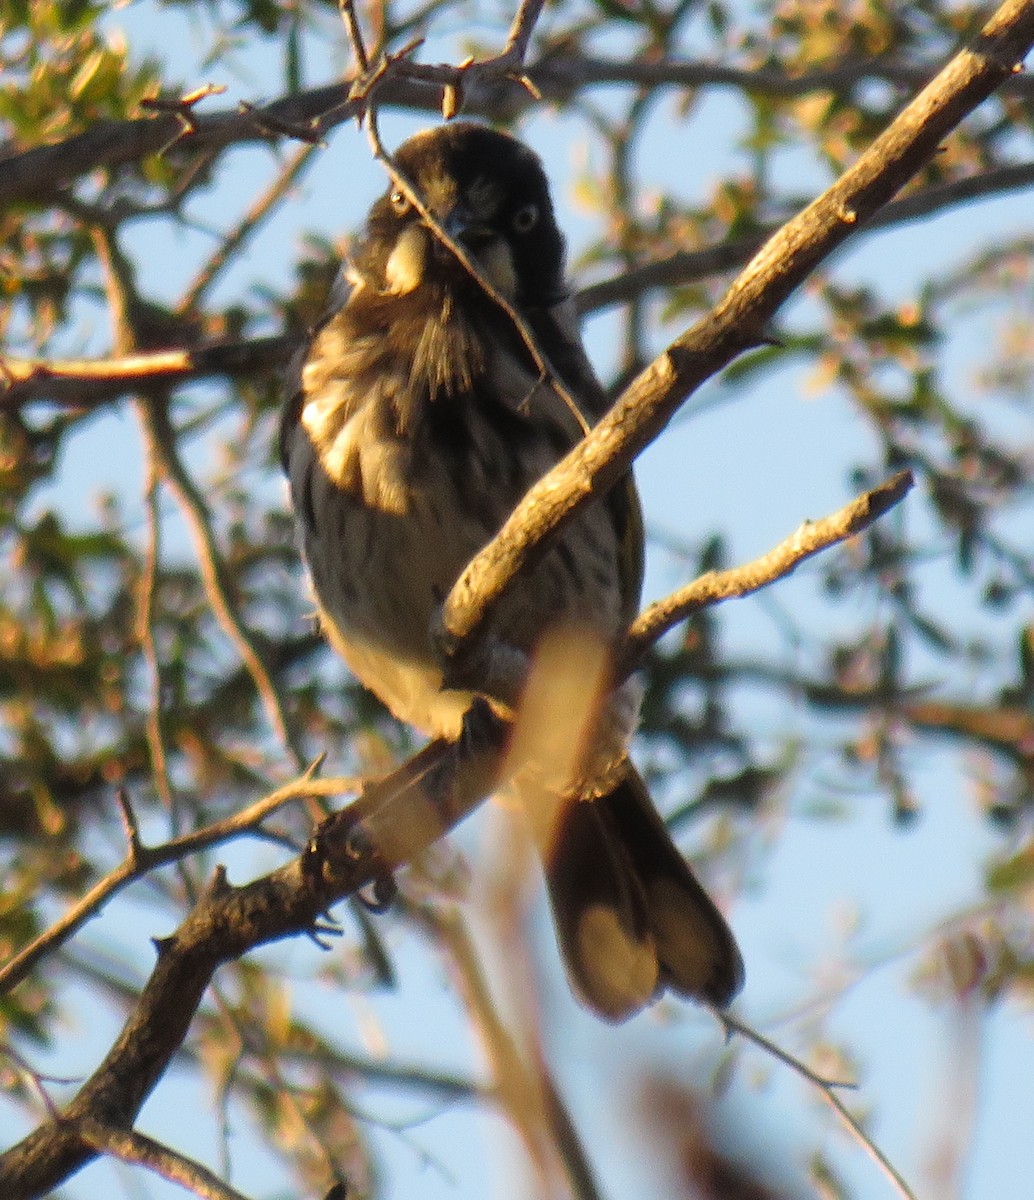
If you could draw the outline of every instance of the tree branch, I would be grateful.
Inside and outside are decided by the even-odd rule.
[[[111,899],[128,885],[156,868],[180,861],[187,856],[243,835],[259,833],[263,820],[292,800],[302,800],[315,796],[337,797],[359,789],[359,781],[344,777],[319,780],[313,777],[318,761],[299,777],[229,817],[156,846],[131,845],[124,862],[100,880],[51,926],[0,967],[0,995],[10,991],[38,966],[43,959],[69,939]]]
[[[302,337],[286,335],[215,343],[204,347],[128,354],[100,360],[74,360],[46,361],[9,358],[0,359],[0,408],[14,408],[31,402],[44,402],[72,407],[96,407],[129,394],[148,393],[216,376],[245,377],[282,369],[302,343]]]
[[[84,1121],[82,1127],[84,1137],[94,1149],[124,1162],[142,1166],[169,1181],[179,1184],[204,1200],[248,1200],[245,1196],[221,1180],[214,1172],[156,1140],[136,1131],[106,1126],[96,1122]]]
[[[802,1078],[816,1088],[823,1099],[840,1117],[853,1137],[874,1160],[903,1200],[917,1200],[916,1195],[892,1163],[865,1131],[838,1095],[836,1090],[855,1085],[828,1079],[748,1025],[727,1013],[723,1013],[718,1016],[728,1031],[734,1032],[755,1044],[766,1053],[787,1065]]]
[[[772,224],[751,235],[695,251],[678,252],[646,263],[580,289],[575,298],[578,311],[583,316],[636,298],[649,291],[683,285],[743,266],[781,226]],[[991,169],[973,177],[956,179],[924,187],[888,204],[868,221],[858,235],[863,236],[900,224],[930,216],[956,205],[1029,187],[1034,183],[1034,163],[1023,163]]]
[[[878,487],[862,494],[838,511],[817,521],[807,521],[793,534],[761,557],[735,568],[709,572],[665,598],[651,605],[636,618],[629,630],[618,678],[622,678],[633,670],[653,644],[666,632],[699,610],[732,598],[746,596],[790,574],[806,559],[862,531],[901,501],[914,484],[911,472],[905,470]]]
[[[639,452],[660,433],[679,406],[701,384],[744,351],[765,341],[765,324],[809,273],[879,208],[936,150],[940,140],[1004,80],[1012,76],[1034,40],[1034,4],[1027,0],[1005,0],[971,47],[956,56],[838,181],[766,243],[710,314],[672,343],[630,386],[604,419],[550,473],[530,489],[494,539],[466,568],[443,605],[439,632],[445,655],[458,662],[463,648],[475,648],[497,602],[530,557],[557,528],[583,506],[610,489]]]
[[[244,378],[284,369],[305,338],[285,334],[271,337],[218,342],[192,350],[168,350],[95,360],[43,360],[11,358],[0,359],[0,408],[15,408],[35,401],[89,409],[133,394],[148,393],[216,377]],[[779,227],[773,225],[755,234],[696,251],[681,252],[638,266],[579,290],[574,297],[579,314],[585,315],[634,300],[648,291],[682,285],[743,266]],[[1034,183],[1034,162],[992,169],[978,176],[932,185],[887,205],[857,233],[860,237],[905,222],[931,216],[949,207],[1027,187]]]
[[[191,127],[186,137],[177,112],[161,111],[154,117],[104,122],[54,145],[35,147],[0,159],[0,208],[25,200],[41,202],[72,181],[99,168],[115,168],[147,158],[176,143],[178,150],[219,151],[231,146],[301,134],[317,139],[360,113],[362,97],[350,98],[356,79],[299,92],[264,105],[204,114],[191,110]],[[731,86],[748,94],[793,98],[824,90],[842,95],[866,81],[886,82],[907,90],[924,85],[935,66],[855,57],[823,69],[794,74],[769,68],[667,58],[656,62],[586,56],[548,49],[521,73],[541,96],[550,102],[565,102],[589,88],[608,86],[698,88]],[[463,68],[410,63],[391,72],[378,87],[378,102],[386,107],[441,113],[446,90],[477,65],[480,85],[464,94],[466,111],[483,116],[516,116],[536,98],[512,78],[513,62],[508,48],[495,59]],[[1002,85],[1010,94],[1029,96],[1034,90],[1034,79],[1015,74]]]
[[[359,801],[325,821],[319,836],[302,857],[243,887],[231,887],[222,868],[174,935],[157,943],[158,962],[113,1047],[58,1120],[47,1122],[0,1156],[0,1194],[7,1200],[24,1200],[49,1192],[98,1154],[89,1132],[98,1128],[130,1130],[140,1109],[182,1043],[208,984],[219,966],[271,941],[312,931],[321,915],[334,903],[383,878],[384,873],[413,858],[468,813],[491,790],[507,731],[482,705],[475,705],[458,743],[434,742],[380,783],[366,789]]]

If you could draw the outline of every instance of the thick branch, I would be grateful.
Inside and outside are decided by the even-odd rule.
[[[6,1200],[26,1200],[49,1192],[96,1156],[95,1136],[98,1129],[130,1130],[142,1106],[181,1045],[212,976],[219,966],[271,941],[312,931],[328,906],[382,878],[385,871],[410,860],[467,814],[491,790],[506,731],[482,706],[477,706],[459,743],[433,743],[321,828],[318,847],[261,879],[240,888],[231,887],[221,869],[196,906],[173,936],[158,943],[158,961],[123,1029],[107,1056],[57,1121],[51,1119],[0,1157],[0,1195]]]
[[[766,324],[796,287],[862,223],[875,213],[936,151],[939,141],[1003,81],[1013,75],[1034,39],[1034,4],[1028,0],[1006,0],[970,49],[961,51],[903,111],[850,170],[767,243],[736,280],[714,311],[684,334],[640,374],[600,424],[523,498],[494,540],[468,566],[445,602],[441,617],[441,642],[448,655],[477,643],[499,598],[543,541],[580,508],[608,490],[696,388],[747,349],[764,342]]]

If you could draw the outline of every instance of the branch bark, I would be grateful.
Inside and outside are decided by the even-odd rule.
[[[85,132],[49,146],[36,147],[0,158],[0,209],[21,201],[42,202],[76,179],[100,168],[116,168],[141,160],[174,144],[194,152],[217,152],[233,145],[272,141],[296,131],[313,140],[357,116],[363,100],[349,98],[355,79],[311,89],[263,105],[206,114],[193,110],[190,136],[182,137],[184,127],[173,111],[136,119],[101,122]],[[693,88],[730,87],[752,94],[791,98],[827,91],[842,95],[866,81],[883,81],[906,90],[922,86],[935,69],[933,65],[854,57],[823,69],[793,74],[773,69],[670,58],[656,62],[617,60],[548,50],[523,72],[537,93],[550,102],[563,103],[591,88],[608,86]],[[461,68],[403,63],[379,84],[377,98],[381,106],[434,113],[442,113],[446,90],[464,75]],[[505,76],[512,63],[506,52],[493,62],[497,67],[495,80],[479,69],[478,88],[464,88],[465,111],[474,115],[515,117],[535,102],[527,88]],[[1016,74],[1003,82],[1009,93],[1028,97],[1034,90],[1034,79]]]
[[[676,340],[637,377],[604,419],[546,476],[529,491],[492,542],[470,563],[444,602],[438,630],[443,651],[463,677],[463,650],[476,650],[496,604],[527,561],[561,525],[592,499],[607,492],[698,386],[746,350],[764,343],[766,324],[798,285],[859,226],[871,217],[934,154],[941,139],[998,86],[1016,73],[1034,41],[1034,4],[1027,0],[1007,0],[987,23],[972,47],[959,53],[900,114],[851,169],[764,245],[712,312]]]
[[[174,935],[156,942],[158,961],[123,1029],[104,1060],[58,1119],[50,1119],[0,1157],[0,1195],[6,1200],[27,1200],[48,1193],[98,1155],[97,1129],[130,1131],[142,1106],[181,1045],[208,984],[219,966],[271,941],[315,931],[320,916],[334,903],[383,878],[385,872],[411,859],[463,817],[490,791],[507,731],[480,706],[459,743],[434,743],[325,824],[317,847],[261,879],[241,887],[231,887],[222,868]]]

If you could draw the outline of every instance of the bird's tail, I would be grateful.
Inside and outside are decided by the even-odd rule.
[[[616,1022],[635,1014],[666,987],[678,994],[720,1008],[728,1004],[744,983],[743,963],[732,931],[674,844],[638,773],[633,767],[613,790],[597,799],[567,801],[558,818],[545,863],[546,878],[562,955],[574,990],[584,1003],[604,1018]]]

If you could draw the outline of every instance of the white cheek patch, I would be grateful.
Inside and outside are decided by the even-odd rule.
[[[487,280],[506,299],[513,302],[517,293],[517,278],[509,245],[500,239],[494,241],[477,254],[474,261]]]
[[[423,283],[428,248],[427,231],[415,224],[407,227],[402,233],[386,264],[385,275],[388,290],[397,294],[405,294],[415,290]]]

